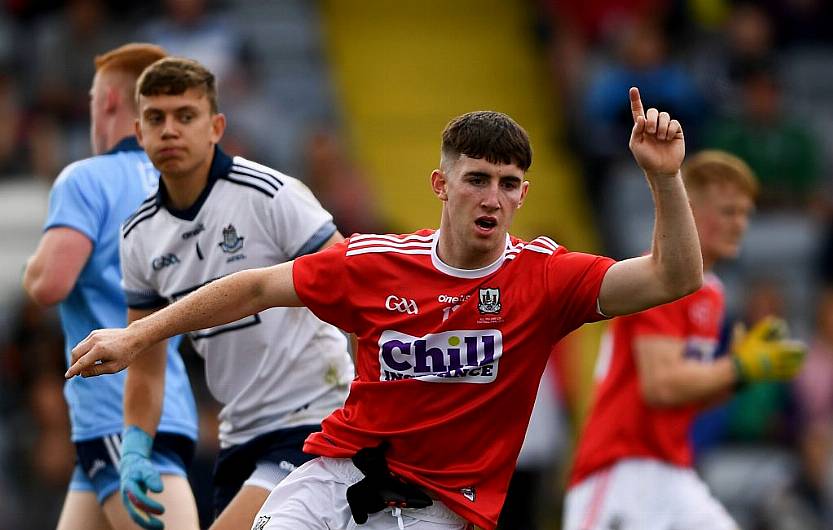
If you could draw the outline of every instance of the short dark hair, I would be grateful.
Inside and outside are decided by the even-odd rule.
[[[193,87],[203,91],[209,101],[211,112],[215,114],[218,112],[218,96],[214,74],[201,64],[193,60],[180,57],[168,57],[157,61],[146,68],[137,81],[136,94],[137,102],[140,95],[144,96],[167,95],[180,95]]]
[[[462,115],[450,121],[443,131],[441,153],[443,163],[456,159],[461,155],[473,158],[482,158],[492,163],[515,164],[526,173],[532,162],[532,152],[528,136],[525,130],[511,118],[505,114],[493,111],[477,111]]]

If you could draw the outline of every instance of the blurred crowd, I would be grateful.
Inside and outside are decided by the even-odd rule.
[[[644,252],[650,242],[651,198],[623,143],[633,122],[621,98],[629,86],[639,85],[644,102],[667,110],[683,124],[689,154],[703,148],[722,148],[746,160],[760,179],[762,190],[742,257],[737,263],[717,271],[726,284],[731,318],[749,323],[768,313],[782,315],[812,348],[803,373],[794,384],[757,385],[701,418],[694,433],[701,473],[744,529],[833,528],[833,139],[833,58],[832,5],[822,0],[772,0],[759,2],[642,0],[526,0],[517,4],[531,13],[529,37],[538,41],[564,123],[558,141],[576,158],[594,220],[608,256],[625,257]],[[223,146],[229,152],[253,158],[305,180],[333,215],[342,233],[385,231],[366,172],[353,161],[329,75],[315,1],[285,0],[279,2],[184,0],[125,2],[110,0],[9,0],[0,10],[0,182],[30,177],[49,183],[66,163],[89,155],[88,90],[94,72],[92,57],[129,40],[151,41],[202,62],[218,75],[221,110],[230,118]],[[56,519],[74,460],[62,394],[63,346],[56,314],[25,301],[21,296],[0,320],[0,528],[49,527]],[[552,450],[527,454],[532,474],[555,484],[569,446],[563,432],[569,424],[556,409],[570,398],[564,387],[542,424],[557,425]],[[195,476],[209,477],[215,437],[214,405],[203,390],[201,397],[202,441]],[[559,488],[546,487],[547,501],[536,507],[554,521]],[[196,355],[187,355],[196,389],[202,376]],[[504,528],[519,529],[535,523],[504,521]]]

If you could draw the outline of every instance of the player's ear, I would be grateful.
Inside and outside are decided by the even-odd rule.
[[[447,188],[447,179],[445,173],[440,169],[434,169],[431,175],[431,181],[432,189],[437,197],[442,201],[448,201]]]
[[[143,143],[142,132],[139,118],[138,118],[134,120],[134,126],[135,134],[139,143],[144,148]]]
[[[529,188],[529,181],[525,180],[524,180],[521,185],[521,193],[520,198],[518,204],[519,209],[523,204],[527,195]]]
[[[213,143],[218,144],[223,135],[226,127],[226,119],[224,114],[220,113],[216,113],[211,116],[212,137]]]
[[[108,113],[113,113],[117,110],[121,100],[121,93],[119,88],[115,86],[111,85],[106,88],[105,95],[105,111]]]

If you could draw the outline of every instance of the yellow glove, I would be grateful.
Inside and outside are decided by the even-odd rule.
[[[748,333],[743,330],[743,326],[736,327],[732,345],[732,355],[739,382],[772,381],[785,381],[791,379],[798,373],[807,351],[806,345],[801,341],[789,339],[786,323],[782,320],[768,315],[759,321]]]

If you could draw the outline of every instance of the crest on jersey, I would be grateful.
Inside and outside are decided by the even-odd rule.
[[[478,308],[481,314],[495,314],[499,313],[501,309],[500,296],[500,292],[499,288],[481,288],[479,291],[479,299]]]
[[[465,487],[460,489],[460,491],[464,497],[468,500],[472,502],[474,502],[476,498],[476,493],[475,488],[471,487]]]
[[[223,241],[219,243],[219,245],[225,253],[234,253],[240,250],[243,245],[244,237],[238,236],[236,229],[231,223],[225,228],[223,230]]]
[[[252,528],[252,530],[263,530],[271,518],[271,516],[260,516],[255,522]]]

